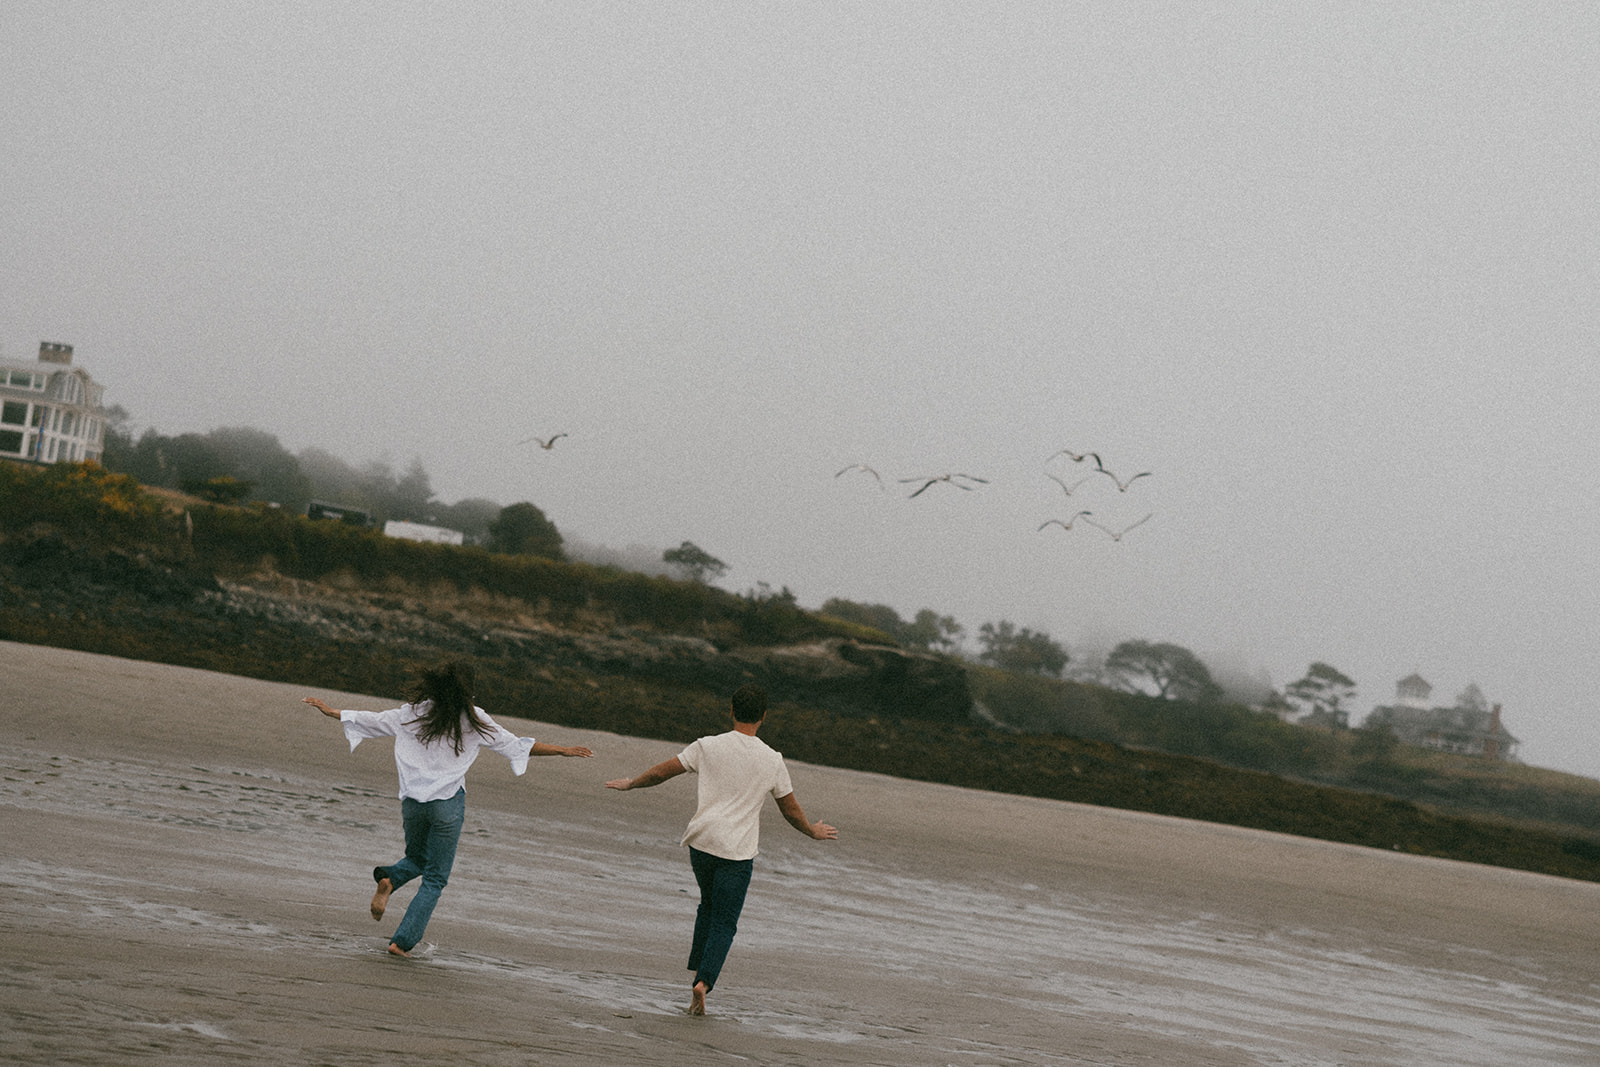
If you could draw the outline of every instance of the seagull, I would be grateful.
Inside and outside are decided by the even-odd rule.
[[[1154,515],[1151,513],[1118,531],[1114,531],[1101,524],[1096,522],[1091,518],[1085,518],[1085,522],[1098,528],[1109,535],[1113,541],[1120,541],[1123,535],[1145,522]]]
[[[1089,480],[1092,475],[1087,475],[1077,481],[1069,487],[1064,480],[1051,473],[1046,471],[1047,476],[1058,483],[1061,487],[1066,495],[1069,496],[1084,483]]]
[[[536,442],[544,450],[550,450],[553,448],[555,441],[562,437],[569,436],[565,433],[558,433],[547,439],[543,439],[535,436],[517,442],[517,446],[525,445],[531,442]]]
[[[1074,522],[1079,518],[1091,515],[1092,512],[1085,510],[1081,510],[1066,520],[1056,519],[1047,520],[1038,527],[1039,532],[1052,524],[1061,526],[1065,530],[1071,531]]]
[[[874,469],[867,465],[858,463],[842,469],[835,474],[835,479],[850,471],[855,470],[859,470],[870,474],[878,481],[880,489],[884,489],[881,476]]]
[[[1086,458],[1093,457],[1098,467],[1101,461],[1099,455],[1094,452],[1088,452],[1080,454],[1074,452],[1069,449],[1062,449],[1045,460],[1046,464],[1058,456],[1065,455],[1069,457],[1074,463],[1080,463]]]
[[[941,482],[947,482],[963,490],[971,490],[971,486],[961,484],[953,479],[961,479],[987,485],[987,479],[980,478],[959,473],[947,473],[939,476],[927,476],[899,479],[901,483],[923,482],[924,484],[907,498],[914,498],[936,483]]]
[[[1131,483],[1142,477],[1150,476],[1153,472],[1142,472],[1131,477],[1124,481],[1101,464],[1097,455],[1096,460],[1098,472],[1106,475],[1114,481],[1121,492],[1125,492]]]

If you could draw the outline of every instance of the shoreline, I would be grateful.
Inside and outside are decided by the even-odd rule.
[[[680,745],[540,724],[494,706],[488,711],[518,733],[595,748],[594,760],[535,760],[521,779],[490,753],[469,774],[468,829],[420,962],[387,958],[383,942],[410,897],[397,894],[385,924],[369,918],[370,867],[399,847],[390,747],[370,742],[351,754],[336,726],[298,701],[307,694],[347,707],[390,707],[384,700],[50,648],[0,643],[7,679],[0,701],[9,907],[1,916],[0,1058],[26,1064],[160,1056],[171,1063],[325,1061],[365,1063],[420,1053],[470,1064],[664,1062],[696,1055],[709,1062],[1343,1064],[1589,1063],[1600,1057],[1600,998],[1592,979],[1600,885],[1117,809],[1003,795],[790,762],[807,814],[840,826],[840,842],[808,842],[768,811],[747,916],[706,1020],[689,1019],[683,965],[695,895],[678,839],[693,804],[692,787],[607,795],[601,782],[671,755]]]

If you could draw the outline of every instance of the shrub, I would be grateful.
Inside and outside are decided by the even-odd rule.
[[[95,463],[49,465],[39,468],[0,462],[0,521],[8,531],[21,531],[37,523],[47,523],[76,538],[97,541],[147,540],[159,535],[160,503],[143,491],[136,480],[126,475],[111,474]]]

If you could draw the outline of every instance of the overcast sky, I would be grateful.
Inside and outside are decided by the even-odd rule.
[[[1324,660],[1358,681],[1357,720],[1417,670],[1446,704],[1471,681],[1498,703],[1528,762],[1600,777],[1600,665],[1595,648],[1600,520],[1594,416],[1600,385],[1600,5],[1586,3],[758,4],[86,3],[14,0],[0,11],[0,342],[8,359],[31,359],[42,339],[64,343],[138,426],[172,434],[245,424],[361,461],[422,462],[440,500],[534,501],[569,539],[656,552],[689,539],[731,565],[725,588],[788,587],[810,608],[833,596],[954,615],[970,631],[999,618],[1049,632],[1080,660],[1127,637],[1180,643],[1219,670],[1290,682]],[[1125,491],[1096,476],[1069,497],[1045,475],[1083,476],[1058,450],[1094,450],[1121,476],[1152,471]],[[940,482],[912,500],[898,479],[947,473],[988,479],[966,491]],[[1082,508],[1114,530],[1151,514],[1118,542],[1090,526],[1037,528]],[[550,451],[515,441],[566,432]]]

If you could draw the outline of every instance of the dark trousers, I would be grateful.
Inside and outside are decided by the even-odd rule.
[[[714,987],[734,937],[753,871],[753,860],[729,860],[689,847],[691,864],[700,892],[700,901],[697,911],[692,947],[687,967],[696,972],[696,983],[704,983],[708,990]]]

